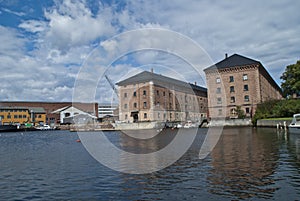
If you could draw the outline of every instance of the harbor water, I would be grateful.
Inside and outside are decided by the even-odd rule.
[[[300,135],[290,134],[285,131],[268,128],[236,127],[234,128],[225,128],[217,144],[209,155],[204,159],[199,159],[199,151],[208,130],[207,128],[199,129],[196,137],[191,147],[179,160],[172,165],[159,171],[146,174],[128,174],[112,170],[98,162],[87,152],[82,143],[78,142],[79,137],[76,132],[62,131],[47,131],[0,133],[0,200],[150,200],[266,200],[300,200]],[[125,135],[118,131],[104,132],[110,141],[120,148],[134,153],[149,152],[161,149],[173,139],[177,131],[171,129],[153,138],[140,141]]]

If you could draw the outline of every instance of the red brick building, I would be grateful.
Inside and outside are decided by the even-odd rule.
[[[119,91],[119,120],[127,122],[139,122],[148,121],[163,122],[168,121],[172,122],[192,120],[196,122],[207,116],[207,89],[197,85],[188,83],[151,72],[145,71],[117,83]]]
[[[237,118],[237,108],[239,107],[243,110],[247,117],[251,117],[256,111],[257,104],[272,99],[282,99],[281,88],[276,83],[264,67],[260,62],[237,54],[235,54],[229,57],[226,55],[225,59],[205,69],[206,78],[208,89],[208,100],[209,114],[211,118],[225,117],[226,118]]]
[[[98,117],[98,103],[82,103],[62,102],[36,102],[16,101],[1,101],[0,103],[0,107],[39,107],[44,108],[44,109],[46,113],[46,123],[50,125],[51,124],[61,123],[60,122],[60,114],[53,114],[52,112],[58,109],[68,106],[73,106],[94,116]]]

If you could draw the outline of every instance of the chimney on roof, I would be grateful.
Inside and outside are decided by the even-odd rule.
[[[154,71],[152,67],[151,69],[151,73],[154,73]]]
[[[197,85],[197,82],[195,80],[194,85]]]
[[[227,59],[228,58],[228,54],[226,52],[225,54],[225,59]]]

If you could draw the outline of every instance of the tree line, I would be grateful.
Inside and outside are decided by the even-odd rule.
[[[292,117],[293,114],[300,113],[300,59],[294,64],[288,65],[280,78],[282,81],[281,85],[283,97],[286,99],[280,100],[269,100],[265,102],[258,104],[255,114],[253,117],[253,123],[255,124],[258,119],[274,118],[287,117]]]

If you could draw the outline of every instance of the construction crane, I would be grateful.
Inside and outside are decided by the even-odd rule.
[[[114,84],[109,78],[106,74],[105,76],[106,80],[108,81],[111,87],[114,91],[117,96],[120,97],[118,95],[118,91]]]

